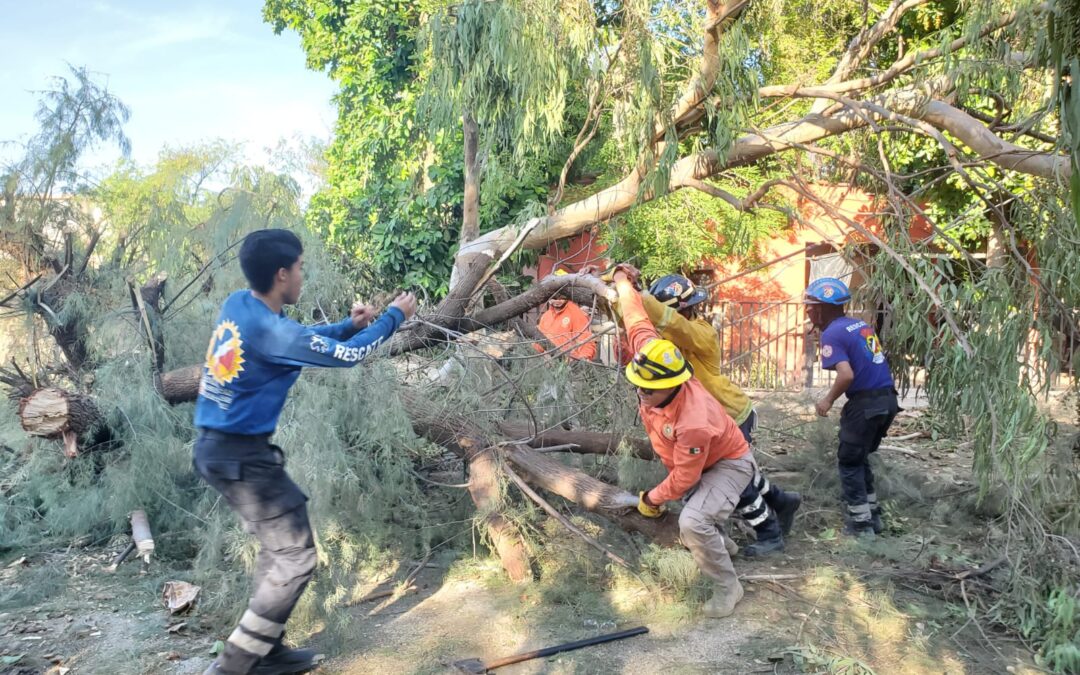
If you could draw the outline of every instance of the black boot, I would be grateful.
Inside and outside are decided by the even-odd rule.
[[[853,536],[860,539],[874,539],[876,534],[871,521],[856,521],[849,519],[845,521],[843,533],[849,536]]]
[[[279,644],[268,655],[262,658],[252,672],[255,675],[286,675],[296,673],[304,673],[317,667],[323,656],[312,649],[304,648],[289,649]]]
[[[880,535],[884,532],[884,526],[882,518],[882,510],[875,491],[869,490],[867,496],[867,500],[870,507],[871,515],[871,521],[875,534]]]
[[[242,649],[227,640],[224,650],[204,672],[203,675],[248,675],[259,660],[257,655]]]
[[[795,492],[787,492],[782,494],[782,498],[776,500],[776,503],[770,502],[770,505],[775,512],[778,519],[781,532],[785,537],[789,535],[792,528],[796,511],[800,508],[802,499],[800,494]]]
[[[744,557],[760,557],[784,551],[785,547],[784,541],[782,535],[777,535],[775,538],[767,540],[759,540],[742,548]]]
[[[776,514],[770,511],[766,519],[754,527],[756,535],[756,541],[742,549],[744,557],[759,557],[783,551],[785,546],[779,523]]]
[[[883,534],[885,528],[883,522],[880,508],[872,509],[871,522],[872,528],[875,534],[879,535]]]

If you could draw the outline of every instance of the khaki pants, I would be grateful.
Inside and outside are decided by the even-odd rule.
[[[737,583],[737,578],[719,527],[732,513],[743,491],[754,475],[755,462],[752,453],[748,453],[741,458],[730,460],[721,460],[704,472],[698,485],[687,499],[679,519],[681,541],[690,551],[697,565],[702,572],[725,587]]]

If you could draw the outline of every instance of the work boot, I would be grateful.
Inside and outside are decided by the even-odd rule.
[[[739,552],[740,548],[731,538],[725,534],[723,537],[725,548],[728,554],[732,557],[736,556]]]
[[[723,584],[714,581],[714,594],[705,604],[703,608],[704,615],[709,618],[724,618],[729,616],[733,613],[736,606],[743,597],[744,593],[742,584],[734,577],[729,583]]]
[[[783,536],[779,535],[768,539],[760,539],[753,543],[743,548],[743,555],[746,557],[758,557],[765,556],[770,554],[784,551],[785,546]]]
[[[224,651],[218,655],[214,662],[204,671],[203,675],[247,675],[252,672],[259,659],[257,655],[239,648],[231,642],[226,642]]]
[[[846,520],[843,531],[844,535],[853,536],[860,539],[874,539],[876,535],[872,521],[860,521]]]
[[[203,675],[246,675],[253,671],[229,668],[220,656],[203,672]]]
[[[784,540],[778,519],[777,514],[766,506],[766,517],[754,526],[756,542],[743,548],[744,557],[758,557],[782,551],[784,550]]]
[[[782,535],[788,536],[792,528],[796,511],[800,508],[802,499],[800,494],[795,492],[786,492],[780,502],[772,507],[778,519]]]
[[[877,535],[883,534],[885,528],[883,522],[880,508],[872,509],[871,523],[873,531]]]
[[[312,649],[302,648],[292,649],[284,647],[279,645],[266,656],[262,658],[252,672],[255,675],[284,675],[307,672],[317,667],[323,656]]]

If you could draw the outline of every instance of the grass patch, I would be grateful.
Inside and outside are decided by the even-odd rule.
[[[27,568],[16,568],[9,578],[6,574],[0,589],[0,611],[6,611],[27,608],[39,608],[47,602],[62,594],[68,585],[68,575],[61,565],[52,562]],[[11,572],[10,568],[4,572]]]

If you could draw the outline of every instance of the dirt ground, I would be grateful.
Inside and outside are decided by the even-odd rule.
[[[578,604],[570,597],[553,604],[537,586],[513,586],[504,581],[494,560],[459,550],[422,568],[413,591],[339,610],[350,612],[349,637],[343,644],[325,644],[317,632],[312,643],[330,654],[318,673],[453,673],[452,662],[468,658],[489,659],[643,625],[649,634],[499,669],[508,675],[559,673],[1035,673],[1031,657],[1014,639],[969,621],[962,604],[948,602],[905,577],[906,570],[963,566],[965,550],[975,550],[980,534],[977,520],[961,532],[956,521],[930,522],[942,494],[955,501],[971,493],[970,446],[911,435],[925,433],[918,402],[908,401],[881,454],[883,472],[892,477],[893,499],[884,494],[892,525],[888,537],[867,545],[837,536],[839,516],[834,499],[817,496],[828,489],[829,466],[807,460],[830,432],[795,431],[802,425],[822,424],[805,416],[805,402],[795,396],[763,405],[759,457],[777,483],[802,491],[806,500],[784,554],[764,560],[737,560],[748,593],[733,617],[722,620],[703,620],[693,604],[647,605],[628,590],[609,590]],[[0,571],[0,673],[118,673],[198,674],[212,661],[211,649],[231,628],[205,622],[198,607],[187,616],[170,616],[161,601],[161,585],[172,573],[158,563],[127,562],[115,572],[105,571],[117,549],[102,547],[57,551],[40,557],[9,559]],[[984,561],[968,560],[968,570]]]

